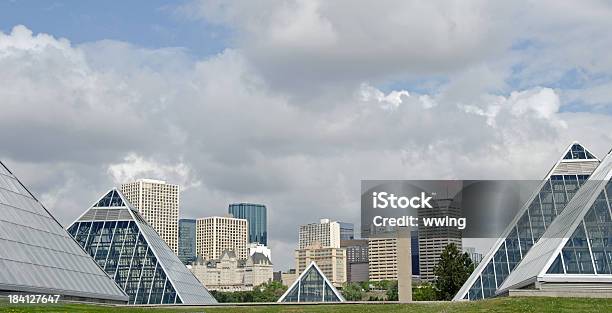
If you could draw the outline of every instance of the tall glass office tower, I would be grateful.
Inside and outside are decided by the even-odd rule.
[[[250,244],[256,242],[267,246],[267,210],[265,205],[248,203],[229,204],[228,212],[233,215],[234,218],[246,219],[248,222],[248,240]]]
[[[178,225],[178,255],[180,260],[185,264],[189,264],[196,260],[196,219],[180,219]]]
[[[351,240],[355,239],[354,234],[354,225],[353,223],[343,222],[338,222],[340,225],[340,240]]]

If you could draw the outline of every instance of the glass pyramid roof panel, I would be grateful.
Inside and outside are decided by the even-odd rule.
[[[593,163],[589,166],[579,166],[577,171],[570,175],[566,172],[561,175],[556,170],[564,166],[563,161],[568,159],[588,162],[599,161],[577,142],[569,146],[562,160],[553,167],[547,175],[540,188],[524,206],[506,230],[503,237],[499,239],[481,261],[454,298],[454,300],[463,300],[467,295],[469,300],[477,300],[494,296],[497,289],[512,272],[534,245],[542,236],[558,215],[562,213],[566,205],[582,187],[594,168]],[[587,153],[593,161],[587,160]]]
[[[612,154],[610,152],[590,178],[567,205],[565,209],[553,222],[541,238],[526,255],[521,262],[498,289],[498,294],[510,289],[522,288],[536,279],[544,280],[551,275],[562,275],[569,279],[579,280],[583,277],[595,278],[604,274],[609,274],[612,267],[612,238],[611,234],[612,226],[610,192],[612,192],[612,183],[609,179],[612,175]]]
[[[325,276],[315,263],[313,261],[303,272],[298,278],[288,289],[285,293],[277,302],[345,302],[344,298]]]
[[[596,159],[591,153],[578,143],[574,143],[564,157],[563,159],[567,160],[592,159]]]
[[[73,239],[54,218],[5,166],[0,161],[0,290],[11,292],[54,294],[90,301],[111,301],[125,303],[127,296],[117,285]]]
[[[204,305],[217,303],[209,292],[185,266],[151,226],[136,211],[129,209],[131,206],[117,189],[113,189],[68,228],[69,233],[73,235],[76,240],[121,287],[129,296],[129,304],[199,304]],[[114,208],[113,203],[120,204],[124,208]],[[95,207],[102,202],[109,207]]]

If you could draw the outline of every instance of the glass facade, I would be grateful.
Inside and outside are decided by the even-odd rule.
[[[62,299],[79,299],[80,301],[125,303],[128,299],[126,295],[105,272],[100,269],[92,258],[80,248],[72,238],[43,206],[1,162],[0,164],[0,289],[4,294],[33,293],[60,295]]]
[[[419,249],[419,239],[418,230],[415,230],[411,231],[411,259],[412,271],[412,275],[420,275],[420,267],[419,263],[420,258]]]
[[[179,234],[178,235],[178,256],[181,261],[185,264],[190,264],[196,260],[196,219],[180,219],[178,227]]]
[[[551,266],[547,271],[547,274],[612,274],[612,194],[612,182],[608,182],[605,190],[602,190],[593,204],[589,209],[584,218],[567,242]]]
[[[565,207],[583,183],[588,179],[588,175],[552,175],[543,185],[538,193],[516,224],[512,228],[509,234],[495,252],[493,258],[489,259],[486,265],[476,281],[471,285],[468,294],[468,300],[476,300],[494,296],[497,289],[537,241],[555,218]]]
[[[570,159],[574,160],[587,159],[596,159],[592,154],[585,149],[579,144],[573,144],[570,149],[566,154],[564,157],[565,160],[570,160]]]
[[[309,267],[305,270],[282,297],[277,302],[341,302],[345,301],[341,295],[325,277],[317,266],[312,262]]]
[[[105,221],[103,222],[76,222],[68,230],[83,247],[98,263],[125,291],[129,297],[129,304],[170,304],[181,303],[173,286],[169,281],[140,231],[135,221]]]
[[[265,205],[248,203],[240,203],[236,204],[230,204],[227,211],[236,218],[246,219],[248,222],[248,243],[259,243],[267,246],[267,210]]]
[[[109,192],[96,204],[68,228],[68,232],[73,236],[76,241],[99,265],[125,292],[129,297],[129,304],[209,304],[217,302],[183,264],[153,229],[129,204],[115,188]]]
[[[354,235],[354,223],[338,222],[340,226],[340,240],[352,240],[355,238]]]

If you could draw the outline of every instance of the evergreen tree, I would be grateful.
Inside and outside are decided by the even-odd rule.
[[[439,261],[434,270],[434,274],[437,276],[434,285],[438,294],[438,300],[451,300],[461,287],[474,269],[474,265],[468,254],[460,251],[455,244],[451,243],[445,249],[442,253]]]

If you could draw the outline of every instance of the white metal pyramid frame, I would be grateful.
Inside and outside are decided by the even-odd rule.
[[[338,298],[341,303],[346,301],[339,291],[338,291],[319,268],[313,260],[310,264],[300,275],[286,291],[279,299],[277,302],[285,302],[285,299],[290,292],[295,288],[298,288],[298,300],[299,298],[299,294],[301,285],[301,281],[304,277],[310,270],[312,267],[324,280],[324,285],[321,287],[324,288],[326,284],[332,291],[337,298]],[[320,302],[324,302],[324,291],[322,298]],[[297,302],[303,302],[302,300]]]
[[[612,150],[610,152],[591,176],[587,182],[567,205],[565,210],[556,218],[541,238],[532,248],[520,263],[499,288],[497,294],[504,294],[510,289],[515,289],[539,282],[572,283],[603,283],[610,284],[612,290],[612,274],[604,273],[598,273],[594,261],[590,240],[586,240],[589,250],[590,257],[593,267],[593,273],[583,274],[562,273],[556,274],[548,273],[549,269],[578,228],[585,222],[585,217],[596,201],[603,194],[607,199],[608,213],[612,219],[612,210],[609,200],[612,195],[606,193],[606,188],[612,178]],[[560,259],[565,270],[563,258]]]
[[[530,205],[534,202],[540,191],[548,182],[551,176],[555,175],[557,170],[561,168],[571,168],[584,171],[584,174],[591,174],[599,164],[600,160],[595,157],[591,152],[579,143],[575,141],[570,144],[563,152],[561,156],[549,171],[541,183],[513,219],[501,236],[483,257],[481,261],[460,289],[453,299],[455,301],[467,299],[469,291],[474,284],[480,280],[482,284],[482,276],[485,269],[493,259],[498,250],[504,245],[506,245],[506,240],[517,227],[518,222],[529,209]],[[586,155],[592,157],[585,159],[565,159],[575,145],[580,147],[584,150]],[[521,251],[521,256],[523,257],[528,253]],[[511,273],[513,269],[508,268],[508,272]],[[496,280],[496,287],[499,287]]]
[[[90,218],[87,213],[93,210],[118,209],[122,212],[120,216],[109,221],[129,220],[135,222],[149,247],[177,294],[177,299],[180,298],[182,304],[216,304],[217,302],[208,291],[187,268],[174,253],[161,237],[157,233],[145,220],[117,188],[112,188],[96,201],[67,228],[68,229],[78,222],[88,222],[101,221],[95,218]],[[109,194],[113,192],[119,196],[124,205],[122,206],[95,206]]]

